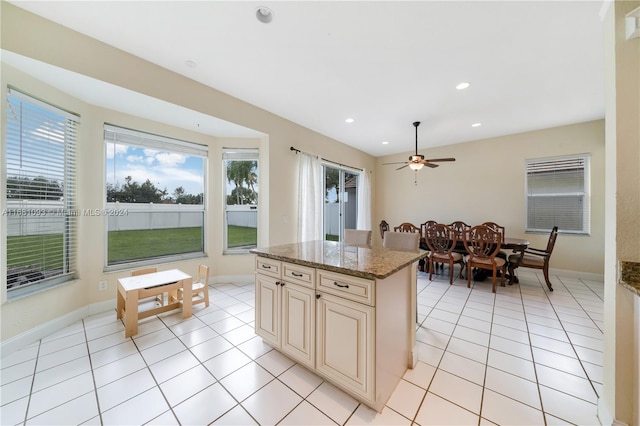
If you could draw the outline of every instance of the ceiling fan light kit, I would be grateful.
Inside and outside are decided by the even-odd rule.
[[[434,168],[438,167],[439,165],[434,163],[441,162],[446,162],[455,161],[455,158],[425,159],[424,155],[418,154],[418,127],[421,123],[417,121],[412,124],[415,128],[415,154],[410,156],[409,157],[409,161],[405,162],[383,163],[383,165],[398,164],[405,164],[395,170],[399,170],[408,166],[411,170],[417,171],[421,169],[426,165],[427,167]]]

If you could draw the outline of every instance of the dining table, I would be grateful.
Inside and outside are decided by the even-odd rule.
[[[501,248],[505,249],[509,249],[513,251],[513,253],[523,252],[530,244],[528,240],[524,239],[517,238],[505,237],[503,242]],[[505,273],[505,279],[509,279],[509,283],[519,283],[518,277],[514,273],[513,281],[510,280],[510,275]],[[507,260],[508,262],[508,255]]]
[[[118,278],[117,295],[117,319],[124,318],[125,328],[125,337],[130,337],[138,333],[138,323],[140,319],[179,308],[181,308],[183,319],[192,316],[192,276],[178,269],[171,269],[147,274]],[[161,295],[163,302],[161,306],[139,311],[139,300],[148,297]],[[183,290],[182,299],[178,301],[178,288]],[[168,293],[166,305],[164,301],[164,293]]]

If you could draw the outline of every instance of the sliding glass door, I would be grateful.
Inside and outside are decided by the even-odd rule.
[[[324,232],[326,240],[335,241],[343,241],[344,229],[356,229],[357,215],[357,198],[358,174],[352,172],[347,170],[325,164],[323,165],[324,185]]]

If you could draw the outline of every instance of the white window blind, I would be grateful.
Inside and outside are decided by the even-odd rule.
[[[77,217],[75,181],[75,145],[79,117],[10,88],[7,97],[6,152],[6,173],[7,191],[6,195],[7,245],[7,288],[11,291],[18,291],[56,284],[74,278],[76,263],[76,227]]]
[[[526,161],[526,195],[527,231],[549,231],[557,225],[560,232],[569,233],[589,233],[590,214],[589,183],[589,170],[590,156],[586,155],[577,156],[530,160]]]

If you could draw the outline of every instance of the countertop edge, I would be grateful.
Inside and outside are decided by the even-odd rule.
[[[619,278],[617,283],[628,290],[634,293],[638,296],[640,296],[640,262],[620,261],[620,271]]]
[[[257,256],[288,262],[295,264],[316,268],[320,268],[326,270],[367,279],[384,279],[390,276],[408,266],[416,262],[427,255],[427,252],[421,253],[420,254],[416,253],[417,257],[412,261],[402,264],[386,273],[387,274],[378,274],[345,268],[324,264],[292,258],[285,256],[276,255],[269,253],[250,251],[251,253]]]

